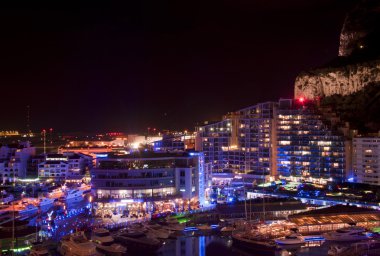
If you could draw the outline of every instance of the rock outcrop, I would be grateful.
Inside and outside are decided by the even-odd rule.
[[[380,81],[380,60],[375,60],[375,61],[353,64],[335,68],[328,68],[313,70],[299,74],[295,82],[295,98],[303,97],[310,99],[314,99],[318,97],[322,97],[334,95],[334,94],[347,95],[357,92],[369,84]]]
[[[369,84],[379,82],[380,80],[380,0],[362,0],[347,16],[344,23],[340,37],[339,56],[329,64],[324,67],[304,72],[298,75],[295,82],[295,97],[304,97],[310,99],[314,99],[320,97],[330,96],[335,94],[344,95],[348,95],[357,92]]]

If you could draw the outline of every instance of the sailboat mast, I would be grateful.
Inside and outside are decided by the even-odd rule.
[[[247,205],[246,204],[247,196],[245,188],[245,182],[243,177],[243,182],[244,196],[245,197],[244,200],[245,210],[245,214],[246,220],[248,220],[247,215]]]
[[[14,255],[15,247],[14,249],[15,245],[15,209],[14,202],[12,202],[13,211],[12,212],[12,240],[11,245],[12,255]],[[15,188],[15,182],[13,179],[13,185]]]

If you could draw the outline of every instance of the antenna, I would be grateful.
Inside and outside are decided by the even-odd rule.
[[[30,122],[30,105],[27,105],[26,108],[27,113],[26,114],[26,126],[28,135],[32,134],[31,133]]]
[[[44,129],[42,130],[43,136],[43,144],[44,154],[46,154],[46,129]]]

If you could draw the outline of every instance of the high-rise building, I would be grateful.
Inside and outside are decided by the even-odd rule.
[[[364,183],[374,185],[380,185],[380,137],[358,137],[353,139],[353,174],[351,178],[350,176],[350,181],[354,181],[360,183]]]
[[[328,181],[345,181],[345,142],[344,137],[337,132],[333,131],[327,120],[325,120],[314,103],[295,100],[280,100],[279,103],[276,116],[277,122],[277,153],[278,173],[280,178],[295,180],[301,180],[324,184]]]
[[[272,160],[273,126],[273,110],[276,103],[269,102],[263,103],[234,112],[224,116],[222,121],[198,127],[198,138],[196,141],[196,149],[204,152],[206,162],[211,163],[213,172],[224,172],[229,171],[243,173],[248,173],[271,174],[269,173],[277,168]]]
[[[222,121],[202,126],[197,129],[196,149],[204,152],[206,163],[211,163],[213,173],[224,172],[241,173],[257,175],[267,175],[260,178],[268,180],[270,176],[288,179],[305,180],[313,182],[325,183],[330,180],[341,181],[345,180],[345,139],[339,132],[334,130],[327,119],[321,113],[315,103],[292,100],[281,100],[277,102],[268,102],[255,105],[224,116]]]

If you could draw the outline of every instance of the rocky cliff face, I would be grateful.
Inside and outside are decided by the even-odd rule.
[[[310,99],[314,99],[317,97],[322,97],[334,95],[334,94],[347,95],[357,92],[366,86],[371,83],[380,81],[380,60],[371,61],[362,63],[348,65],[336,68],[329,68],[313,70],[301,73],[296,79],[295,84],[295,98],[304,97]]]
[[[344,23],[340,37],[339,56],[337,59],[324,68],[316,69],[301,73],[296,79],[295,84],[295,97],[303,96],[309,99],[334,95],[334,94],[347,95],[351,94],[360,90],[369,84],[380,81],[380,0],[362,0],[347,16]]]

